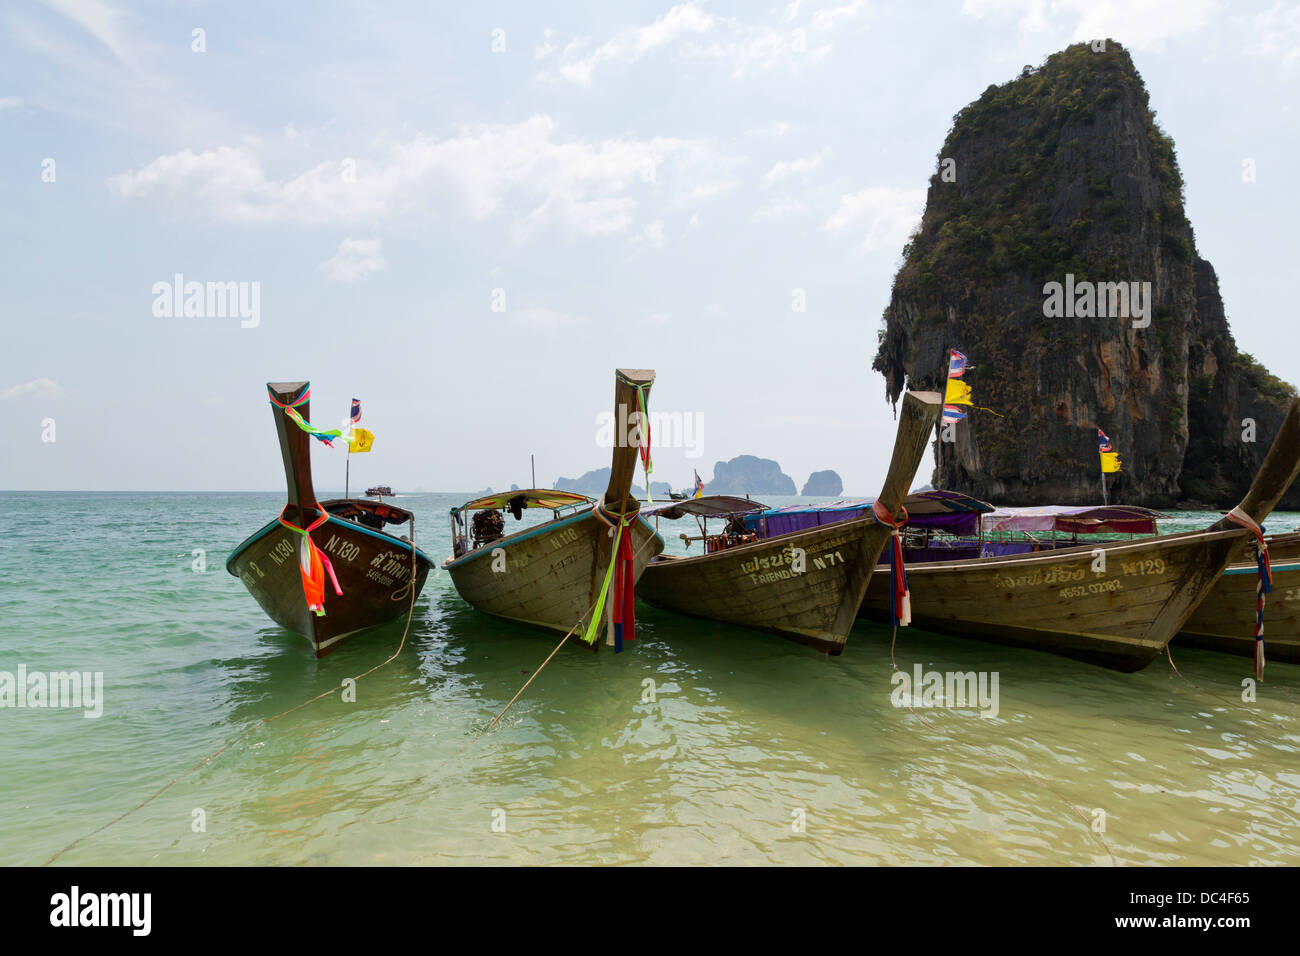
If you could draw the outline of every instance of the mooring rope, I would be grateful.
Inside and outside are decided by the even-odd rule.
[[[591,617],[603,595],[598,595],[596,600],[589,607],[587,611],[569,630],[553,650],[547,656],[514,696],[489,724],[486,728],[465,744],[457,754],[463,754],[469,747],[493,728],[520,697],[534,679],[550,661],[564,644],[589,617],[594,621],[596,617]],[[635,557],[639,557],[644,550],[655,540],[657,536],[653,535],[637,550]]]
[[[151,803],[174,785],[208,764],[230,748],[246,739],[259,729],[342,689],[345,684],[341,682],[339,687],[329,689],[284,711],[259,721],[238,737],[231,740],[185,772],[175,777],[147,798],[101,826],[69,843],[40,865],[47,866],[80,843],[102,832]],[[413,616],[416,592],[413,585],[417,571],[416,546],[413,539],[410,543],[412,557],[411,596],[406,623],[398,647],[389,658],[351,679],[354,684],[395,660],[404,648]]]

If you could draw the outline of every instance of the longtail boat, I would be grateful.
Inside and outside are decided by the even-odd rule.
[[[1253,634],[1257,613],[1258,569],[1253,542],[1235,555],[1206,598],[1197,608],[1177,636],[1176,644],[1247,656],[1255,655],[1256,643]],[[1272,578],[1272,591],[1266,595],[1263,613],[1265,646],[1268,659],[1300,664],[1300,531],[1267,536]]]
[[[620,648],[624,627],[633,628],[633,589],[650,559],[663,549],[663,541],[639,513],[641,502],[630,493],[639,454],[648,464],[649,434],[640,428],[654,374],[651,370],[618,369],[616,375],[614,422],[633,424],[632,435],[617,426],[608,488],[598,501],[570,492],[542,489],[504,492],[476,499],[450,511],[453,553],[443,564],[460,595],[476,609],[506,619],[570,636],[595,648],[606,602],[610,605],[608,642]],[[505,511],[519,521],[527,509],[551,509],[551,520],[505,535]]]
[[[1125,541],[1108,541],[1075,547],[1043,549],[1035,552],[924,563],[908,567],[912,623],[929,631],[1048,651],[1123,671],[1137,671],[1159,655],[1209,594],[1248,538],[1263,542],[1261,524],[1300,471],[1300,399],[1293,400],[1270,449],[1244,500],[1208,529]],[[878,619],[887,613],[888,575],[880,572],[863,602],[867,615]]]
[[[227,571],[241,580],[272,621],[307,638],[319,659],[351,637],[409,612],[434,563],[414,546],[414,515],[409,511],[387,504],[358,499],[335,499],[317,502],[313,487],[309,446],[313,437],[338,438],[340,433],[314,428],[309,423],[309,382],[268,383],[267,388],[282,455],[289,500],[280,515],[234,549],[226,564]],[[384,528],[410,524],[409,537],[398,537]]]
[[[705,553],[686,557],[661,555],[650,562],[638,594],[650,604],[687,615],[737,624],[778,634],[835,655],[842,652],[876,561],[892,534],[898,514],[942,407],[941,395],[932,392],[908,392],[904,398],[888,474],[872,515],[768,538],[729,529],[719,536],[705,536]],[[690,506],[706,498],[672,503],[659,513],[664,517],[708,514]],[[743,501],[729,517],[743,522],[745,507]]]

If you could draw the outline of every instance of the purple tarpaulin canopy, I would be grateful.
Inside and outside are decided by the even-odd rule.
[[[1124,533],[1156,534],[1156,520],[1169,517],[1147,508],[1117,505],[1089,507],[1071,506],[1046,506],[1023,508],[999,508],[983,515],[981,520],[983,532],[1014,531],[1060,532],[1070,534]]]
[[[960,493],[945,491],[927,491],[910,494],[903,503],[909,514],[908,527],[923,527],[959,535],[977,533],[979,514],[994,510],[992,505]],[[822,504],[788,506],[745,516],[746,528],[761,531],[766,523],[765,537],[773,537],[827,524],[870,516],[873,499],[840,499]]]

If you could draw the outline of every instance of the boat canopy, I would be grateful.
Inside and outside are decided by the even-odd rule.
[[[979,515],[995,510],[993,505],[960,493],[947,491],[926,491],[909,494],[903,503],[909,515],[909,526],[921,526],[958,535],[975,534],[978,529]],[[860,518],[871,514],[874,498],[857,498],[810,505],[798,505],[764,511],[761,515],[746,516],[746,525],[765,520],[768,536],[785,534],[827,524]]]
[[[521,498],[523,508],[544,508],[553,510],[565,507],[594,503],[595,499],[578,493],[544,489],[529,489],[523,490],[506,491],[478,498],[452,510],[452,513],[485,510],[503,510],[510,507],[512,503]]]
[[[1154,510],[1136,506],[1103,506],[1089,507],[1067,506],[1041,506],[1020,508],[998,508],[982,516],[982,528],[983,532],[1014,531],[1060,532],[1068,534],[1130,533],[1137,534],[1157,534],[1156,520],[1170,517]]]
[[[689,515],[711,517],[750,512],[767,509],[765,504],[746,498],[724,495],[709,495],[696,498],[659,502],[644,506],[640,510],[641,515],[646,517],[655,516],[674,520]]]

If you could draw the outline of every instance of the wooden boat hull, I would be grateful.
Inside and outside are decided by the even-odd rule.
[[[1225,570],[1204,601],[1194,612],[1177,636],[1176,644],[1253,657],[1255,652],[1254,628],[1256,613],[1257,567],[1254,558],[1254,545],[1251,541],[1242,552],[1234,555],[1232,564]],[[1267,595],[1264,614],[1266,655],[1268,660],[1300,663],[1300,532],[1274,536],[1268,539],[1274,589]]]
[[[843,650],[880,553],[890,538],[891,529],[870,516],[765,539],[705,555],[664,558],[651,562],[638,593],[646,602],[687,615],[727,622],[776,633],[834,655]],[[900,408],[898,429],[887,475],[878,502],[891,515],[898,515],[943,405],[941,396],[932,392],[907,392]],[[796,562],[798,548],[802,553],[802,562]]]
[[[873,566],[890,535],[889,528],[869,518],[828,525],[710,554],[687,558],[663,556],[650,563],[638,588],[637,596],[654,606],[688,615],[774,632],[835,655],[842,652],[860,601],[863,569]],[[797,548],[803,552],[802,571],[795,571]]]
[[[317,658],[325,656],[354,635],[407,614],[412,602],[412,545],[384,533],[372,531],[333,516],[311,534],[315,543],[330,559],[343,594],[339,596],[327,587],[324,616],[318,616],[307,608],[298,562],[298,535],[273,520],[236,548],[227,562],[227,570],[238,577],[269,617],[279,625],[308,639]],[[414,597],[419,597],[433,562],[417,548],[415,554]]]
[[[501,538],[460,558],[448,559],[443,565],[460,595],[476,609],[506,619],[561,634],[574,629],[573,641],[580,638],[604,580],[611,556],[610,529],[587,510]],[[663,550],[663,540],[643,518],[638,517],[628,525],[634,552],[634,577],[639,579],[651,558]]]
[[[1247,532],[1242,530],[1200,532],[1011,556],[913,565],[907,568],[913,626],[935,632],[1052,652],[1121,671],[1137,671],[1157,657],[1211,588],[1229,557],[1237,552]],[[863,606],[864,617],[883,621],[888,615],[889,570],[880,568],[873,576]],[[1097,550],[1105,552],[1104,570],[1098,570]]]

